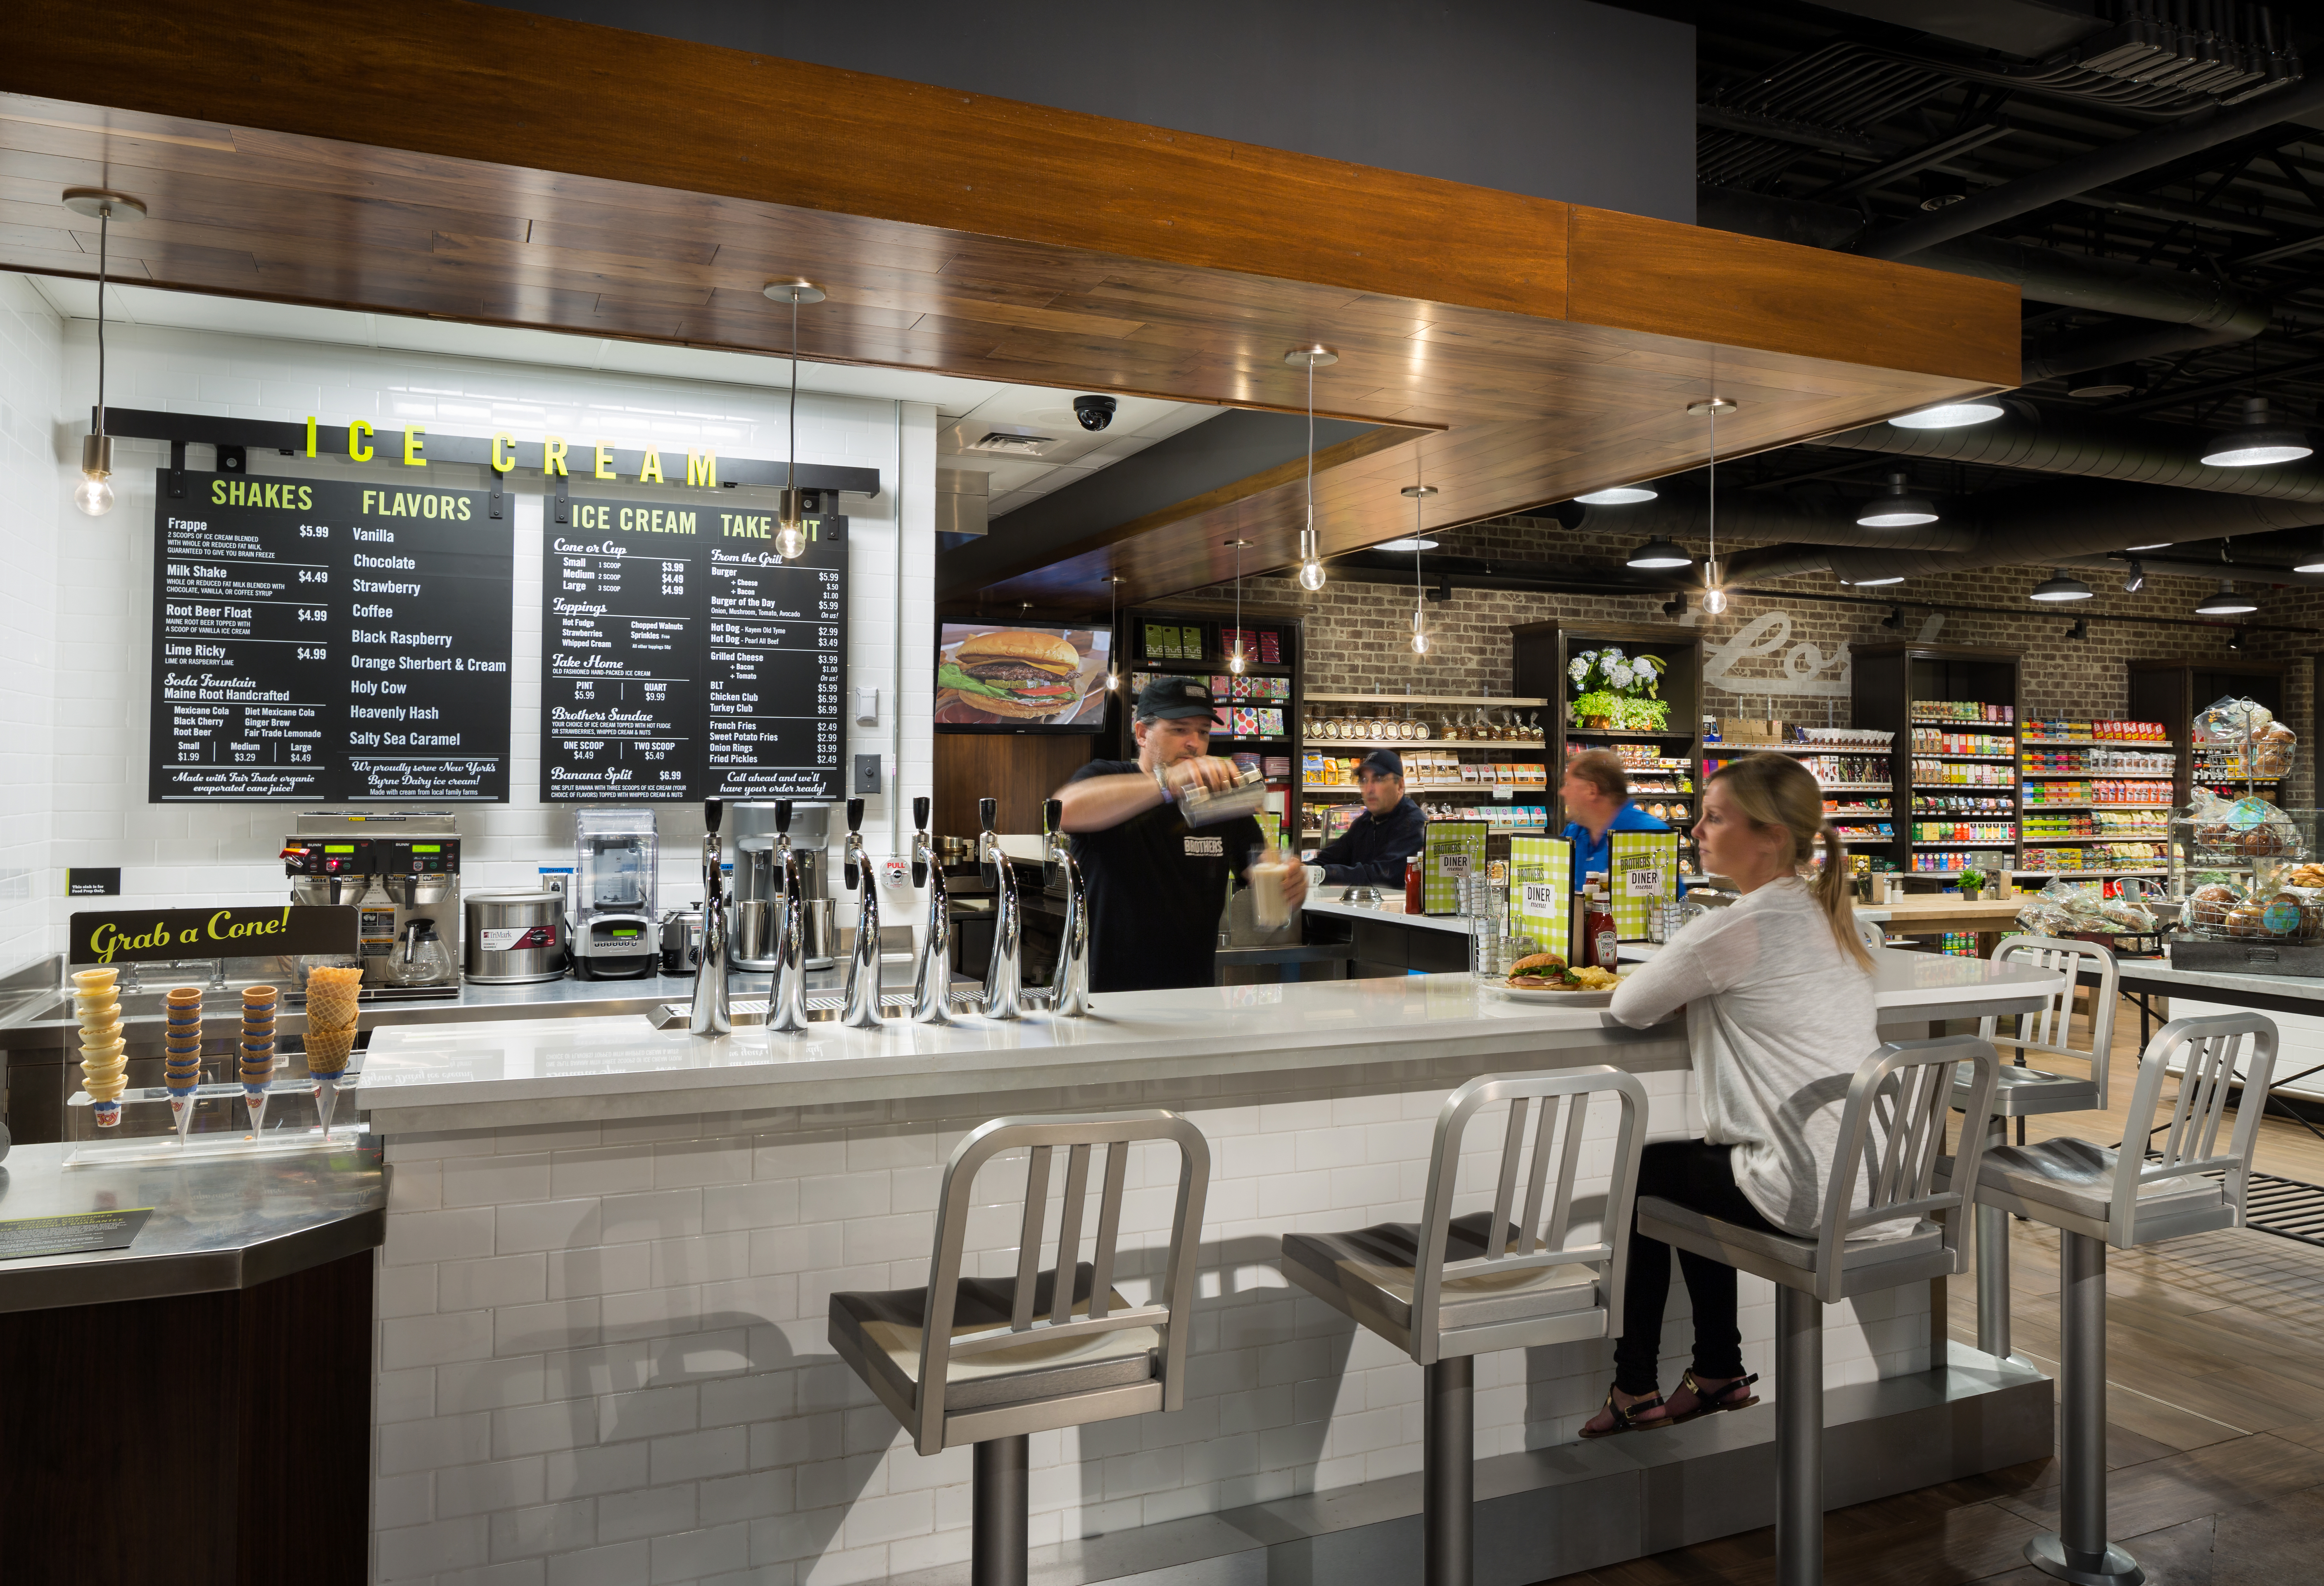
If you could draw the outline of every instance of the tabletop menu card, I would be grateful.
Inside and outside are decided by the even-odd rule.
[[[542,563],[543,705],[540,798],[546,802],[795,798],[828,801],[844,797],[841,770],[847,571],[844,517],[810,520],[808,548],[796,562],[776,554],[772,512],[696,502],[575,499],[568,524],[546,529]]]
[[[318,479],[266,478],[186,472],[180,498],[156,485],[149,798],[153,802],[409,800],[504,803],[508,798],[513,574],[512,523],[488,519],[485,491]]]

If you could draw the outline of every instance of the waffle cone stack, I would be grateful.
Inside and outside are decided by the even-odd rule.
[[[120,1100],[125,1088],[125,1041],[123,1035],[116,984],[117,971],[106,968],[82,971],[73,975],[76,1015],[80,1028],[83,1089],[89,1097],[98,1128],[114,1128],[119,1121]]]
[[[321,1077],[335,1077],[346,1070],[356,1033],[361,969],[355,968],[320,967],[310,971],[308,982],[306,1056],[309,1072]]]
[[[254,1131],[262,1127],[274,1064],[275,1022],[279,996],[276,987],[261,985],[245,988],[243,992],[243,1024],[238,1053],[238,1069]]]

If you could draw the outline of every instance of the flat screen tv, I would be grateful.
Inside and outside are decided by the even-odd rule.
[[[1034,627],[985,622],[939,622],[935,726],[937,731],[961,733],[1100,733],[1104,726],[1108,695],[1103,683],[1111,659],[1111,629]]]

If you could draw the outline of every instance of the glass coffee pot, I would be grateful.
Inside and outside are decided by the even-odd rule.
[[[417,917],[407,922],[390,954],[386,971],[389,984],[399,986],[426,986],[449,983],[452,979],[452,964],[448,951],[438,935],[433,920]]]

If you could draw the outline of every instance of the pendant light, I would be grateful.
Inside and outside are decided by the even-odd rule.
[[[1938,404],[1891,418],[1887,421],[1891,426],[1909,429],[1943,429],[1967,427],[1987,422],[2003,416],[2006,410],[1998,401],[1988,398]]]
[[[2219,432],[2200,457],[2206,466],[2245,467],[2284,464],[2309,456],[2314,450],[2310,434],[2301,428],[2272,420],[2266,398],[2255,395],[2246,401],[2242,425]]]
[[[1612,505],[1633,504],[1657,499],[1658,493],[1646,484],[1638,484],[1608,488],[1572,497],[1575,502],[1588,505]]]
[[[1684,549],[1665,537],[1657,535],[1641,545],[1629,555],[1627,565],[1634,568],[1660,569],[1691,566],[1694,559]]]
[[[1301,588],[1311,593],[1322,590],[1326,581],[1314,521],[1314,368],[1336,364],[1339,355],[1320,345],[1312,345],[1287,351],[1284,360],[1287,364],[1305,364],[1308,373],[1306,484],[1305,521],[1299,536],[1296,581]]]
[[[804,493],[795,484],[797,388],[798,384],[798,311],[800,304],[823,301],[827,294],[808,281],[802,280],[770,282],[761,290],[767,298],[791,304],[790,345],[789,440],[787,453],[786,484],[779,494],[775,546],[777,555],[786,560],[795,560],[804,554],[807,542]]]
[[[1111,633],[1109,650],[1108,667],[1104,680],[1104,687],[1109,694],[1118,692],[1120,687],[1119,657],[1120,649],[1120,632],[1119,619],[1119,586],[1125,580],[1120,576],[1109,576]]]
[[[2055,568],[2051,577],[2038,585],[2028,594],[2031,600],[2046,603],[2067,603],[2092,598],[2094,592],[2087,583],[2068,574],[2064,568]]]
[[[1702,609],[1707,614],[1715,616],[1723,613],[1729,603],[1716,555],[1716,419],[1720,414],[1736,411],[1738,404],[1730,400],[1715,396],[1689,404],[1688,414],[1706,418],[1710,424],[1708,452],[1708,549],[1704,564]]]
[[[1858,526],[1873,528],[1911,527],[1938,521],[1940,514],[1933,502],[1910,488],[1908,474],[1903,470],[1892,470],[1886,475],[1887,483],[1882,493],[1865,503],[1854,520]]]
[[[115,216],[143,217],[148,213],[143,202],[124,194],[99,189],[78,188],[65,189],[61,202],[75,213],[100,221],[99,275],[97,284],[97,397],[92,431],[83,441],[82,479],[73,489],[73,503],[85,515],[102,516],[115,505],[115,493],[109,481],[112,466],[111,438],[106,429],[106,295],[108,284],[109,223]]]
[[[2196,614],[2205,616],[2223,616],[2246,614],[2257,611],[2258,604],[2255,599],[2240,595],[2235,589],[2231,580],[2222,579],[2217,592],[2200,602],[2193,609]]]
[[[1247,665],[1243,641],[1243,632],[1240,615],[1240,604],[1243,549],[1252,542],[1242,539],[1235,539],[1223,542],[1235,548],[1236,564],[1234,588],[1234,638],[1228,659],[1228,672],[1238,677],[1245,673]]]
[[[1425,628],[1425,591],[1422,579],[1421,550],[1436,543],[1424,538],[1421,526],[1422,506],[1425,498],[1439,493],[1437,487],[1418,483],[1415,486],[1404,487],[1401,493],[1413,500],[1415,507],[1415,531],[1410,542],[1415,556],[1416,603],[1412,617],[1410,644],[1415,655],[1426,656],[1431,650],[1431,641]]]
[[[2293,571],[2302,573],[2324,573],[2324,547],[2319,547],[2317,551],[2294,567]]]

